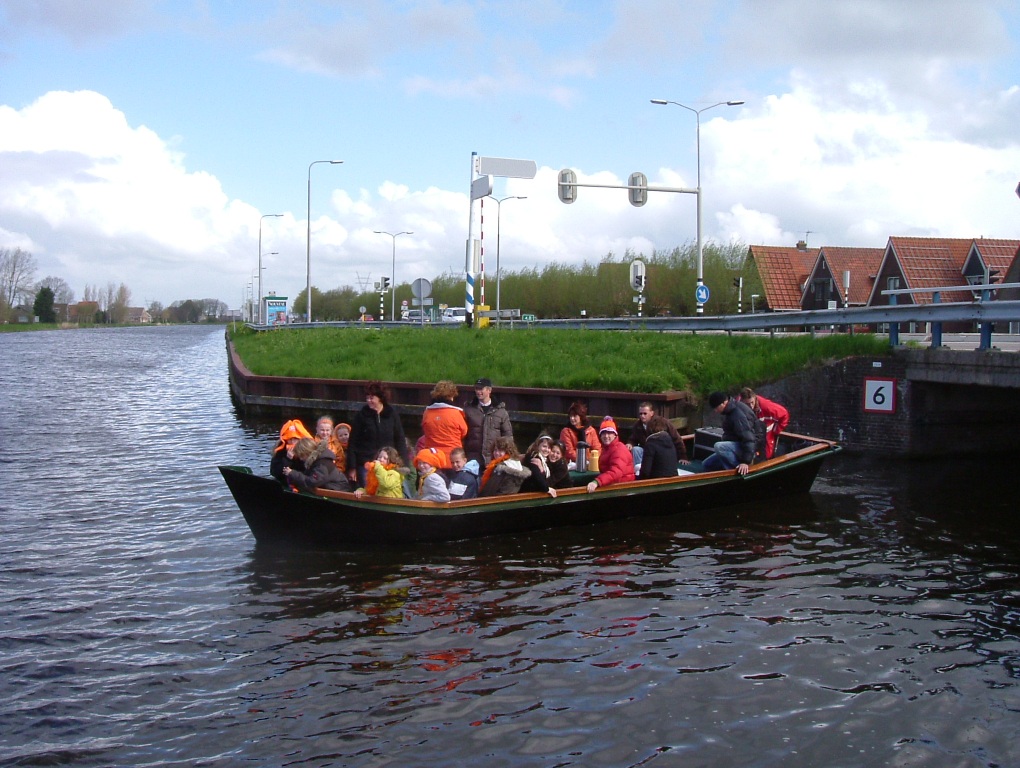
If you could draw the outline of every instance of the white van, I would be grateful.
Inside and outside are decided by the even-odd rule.
[[[442,322],[447,323],[466,323],[466,310],[462,307],[449,307],[443,310],[442,318]]]

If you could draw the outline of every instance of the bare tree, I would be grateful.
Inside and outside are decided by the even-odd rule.
[[[35,294],[33,289],[36,269],[36,262],[32,254],[19,248],[12,249],[0,249],[0,306],[8,309],[14,306],[18,298],[26,295],[30,296]]]
[[[48,287],[53,291],[54,297],[54,301],[59,304],[72,304],[75,300],[75,295],[73,290],[65,280],[59,277],[53,276],[47,276],[36,284],[36,292],[43,287]]]

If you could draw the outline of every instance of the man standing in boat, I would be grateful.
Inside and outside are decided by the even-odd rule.
[[[469,460],[479,461],[479,466],[486,466],[492,457],[492,448],[497,438],[502,437],[513,439],[513,430],[507,410],[502,402],[497,403],[492,400],[492,383],[490,379],[483,377],[474,382],[475,398],[464,406],[464,415],[468,428],[468,432],[464,442],[464,447]]]
[[[754,413],[746,404],[719,391],[713,391],[708,398],[709,406],[723,417],[723,437],[714,446],[714,453],[704,460],[703,466],[706,471],[715,471],[735,468],[740,475],[746,475],[758,449],[758,436],[760,423]]]

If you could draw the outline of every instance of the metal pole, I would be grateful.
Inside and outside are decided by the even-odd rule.
[[[391,237],[392,241],[392,254],[391,273],[390,277],[391,283],[391,320],[395,320],[395,289],[396,285],[395,276],[395,238],[401,235],[412,235],[414,231],[404,231],[393,233],[386,231],[381,231],[375,230],[374,234],[383,234]],[[384,314],[381,309],[380,321],[384,319]],[[424,304],[422,310],[424,314]]]
[[[310,214],[311,192],[311,170],[313,165],[321,163],[338,164],[344,163],[343,161],[331,160],[317,160],[309,164],[308,169],[307,196],[307,220],[306,243],[306,295],[307,303],[306,322],[312,323],[311,306],[310,256]]]
[[[527,196],[509,196],[502,198],[495,198],[489,195],[497,204],[497,307],[497,316],[496,318],[497,326],[500,322],[501,296],[501,278],[500,255],[501,225],[501,203],[507,200],[514,199],[527,199]]]
[[[280,217],[284,214],[265,214],[260,217],[259,234],[258,272],[259,276],[258,295],[258,322],[260,325],[264,324],[262,313],[262,302],[263,292],[262,273],[263,269],[262,262],[262,224],[265,217]]]
[[[703,248],[702,223],[703,219],[702,206],[700,141],[700,113],[721,105],[736,106],[743,104],[743,101],[728,101],[716,103],[698,110],[676,101],[657,99],[651,99],[652,103],[658,105],[673,104],[694,113],[696,117],[696,149],[697,171],[697,186],[696,191],[697,219],[696,290],[696,296],[700,296],[701,287],[704,283],[703,266]],[[696,308],[696,314],[702,315],[704,311],[704,304],[697,299]]]

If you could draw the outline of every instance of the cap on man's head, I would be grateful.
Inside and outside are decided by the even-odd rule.
[[[475,388],[478,389],[488,387],[492,388],[492,381],[488,378],[483,377],[478,379],[475,383]]]
[[[718,391],[714,391],[709,396],[708,401],[710,407],[714,409],[725,402],[729,398],[724,392]]]

